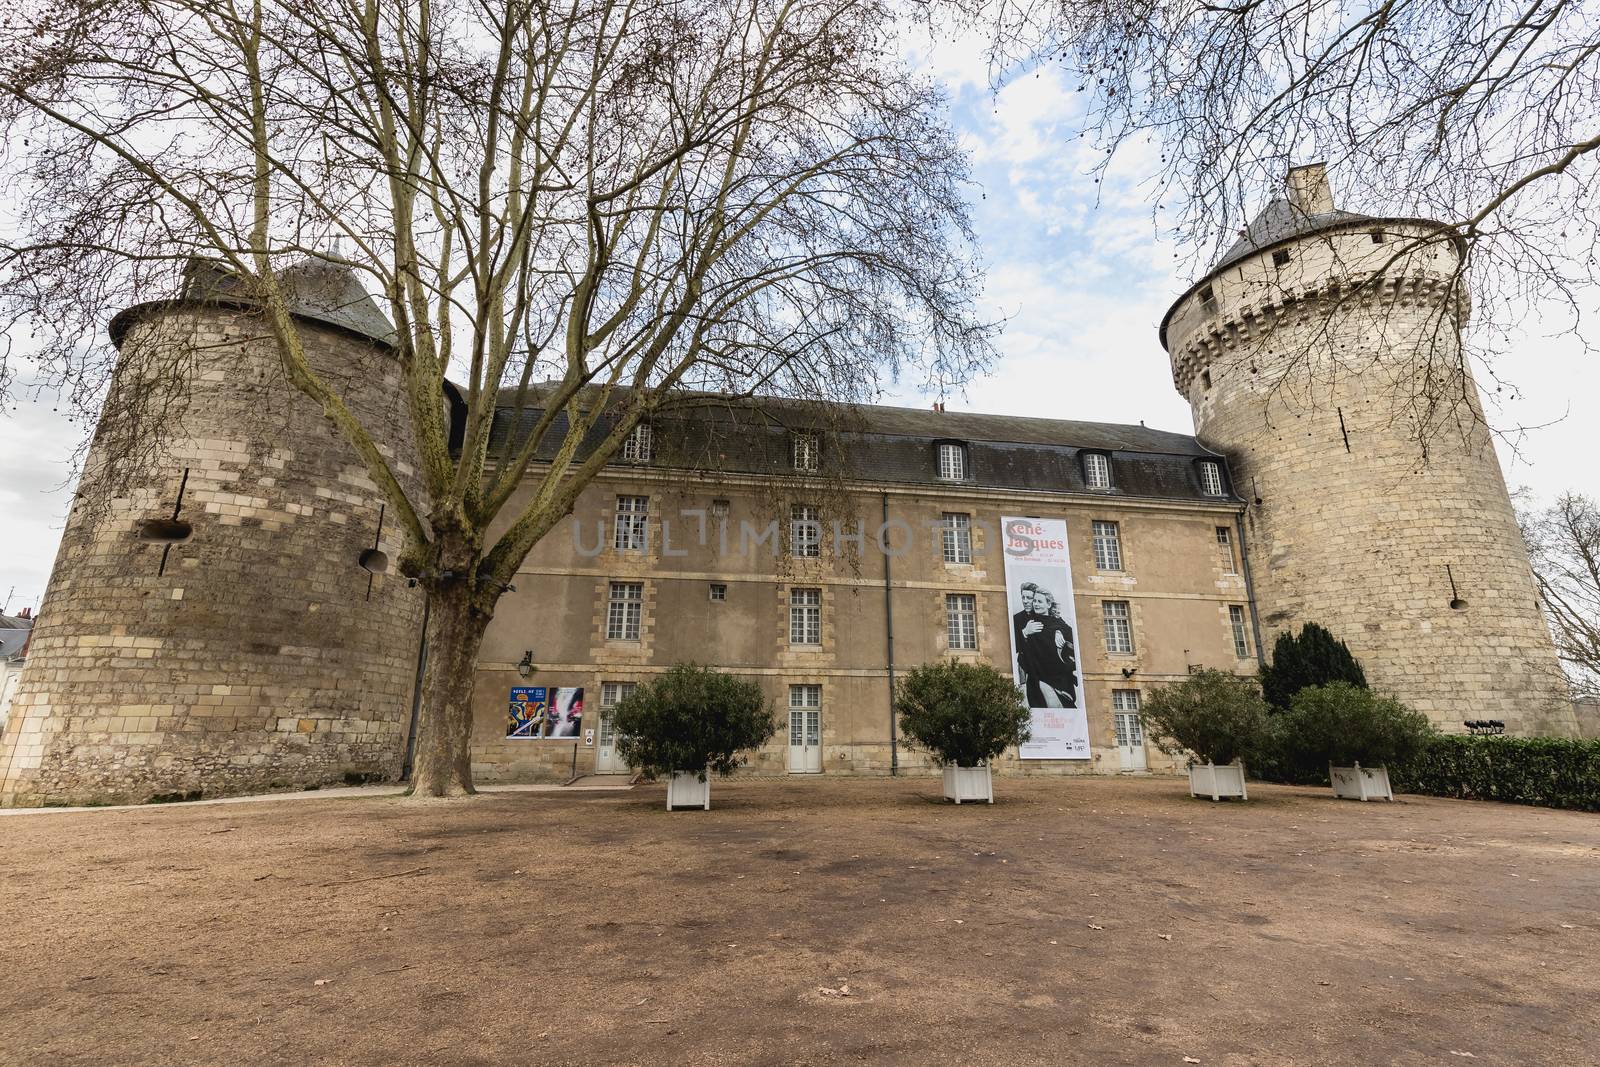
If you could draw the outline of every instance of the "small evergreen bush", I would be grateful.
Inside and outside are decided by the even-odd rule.
[[[1582,740],[1461,735],[1435,735],[1415,756],[1389,768],[1393,788],[1398,792],[1422,793],[1435,796],[1498,801],[1600,813],[1600,739]]]
[[[1146,730],[1163,752],[1175,756],[1190,754],[1199,762],[1222,765],[1252,761],[1260,750],[1268,729],[1268,709],[1256,680],[1211,669],[1199,671],[1182,682],[1157,689],[1147,697],[1140,714]]]
[[[1364,689],[1368,687],[1363,669],[1343,641],[1315,622],[1305,624],[1298,635],[1282,632],[1275,641],[1271,664],[1261,668],[1261,685],[1267,702],[1274,711],[1288,711],[1295,694],[1304,688],[1342,682]]]
[[[1026,742],[1030,736],[1030,714],[1023,697],[1012,678],[988,664],[949,662],[919,666],[908,672],[896,685],[895,708],[903,736],[931,753],[938,764],[971,767],[991,761],[1008,748]]]
[[[619,756],[651,778],[692,771],[704,781],[708,770],[727,776],[740,764],[739,752],[761,747],[775,734],[779,725],[758,684],[694,664],[677,664],[649,682],[640,685],[616,707],[614,722]]]
[[[1301,689],[1294,697],[1289,710],[1275,719],[1278,747],[1288,763],[1301,768],[1320,767],[1325,775],[1328,764],[1347,767],[1357,762],[1372,767],[1403,763],[1419,754],[1437,733],[1427,717],[1397,701],[1344,681]]]

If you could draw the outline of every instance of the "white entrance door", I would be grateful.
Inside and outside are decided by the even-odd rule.
[[[788,767],[790,773],[819,773],[821,769],[820,726],[820,685],[792,685],[790,689]]]
[[[1113,690],[1114,731],[1121,762],[1121,768],[1125,771],[1142,771],[1147,768],[1146,753],[1143,734],[1138,712],[1138,692],[1134,690]]]
[[[617,754],[615,744],[614,707],[634,690],[636,683],[602,682],[601,703],[598,725],[595,772],[601,774],[615,774],[626,773],[628,768]]]
[[[597,735],[596,772],[602,774],[621,773],[626,770],[616,755],[615,746],[614,715],[610,709],[601,709],[599,716],[599,723]]]

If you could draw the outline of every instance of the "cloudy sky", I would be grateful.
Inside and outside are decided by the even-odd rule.
[[[1007,319],[997,371],[946,400],[950,409],[1128,423],[1191,432],[1188,406],[1176,393],[1155,331],[1162,313],[1188,283],[1189,251],[1165,243],[1137,180],[1141,159],[1121,158],[1118,173],[1101,188],[1085,175],[1090,151],[1075,137],[1075,98],[1051,69],[1024,73],[994,94],[977,48],[959,43],[917,44],[920,59],[948,85],[955,121],[972,154],[975,182],[973,209],[988,268],[988,299],[994,313]],[[1511,360],[1496,369],[1520,390],[1520,397],[1489,410],[1496,427],[1544,426],[1521,435],[1515,451],[1502,443],[1501,457],[1510,485],[1527,485],[1540,500],[1568,489],[1600,493],[1600,477],[1586,457],[1593,452],[1591,423],[1600,412],[1600,365],[1555,328],[1543,336],[1536,323]],[[0,599],[10,592],[9,609],[35,605],[44,589],[66,512],[69,460],[80,431],[54,412],[49,396],[13,406],[0,423]],[[1380,213],[1384,207],[1340,186],[1336,172],[1331,178],[1342,208]],[[918,406],[931,400],[905,388],[887,399]]]

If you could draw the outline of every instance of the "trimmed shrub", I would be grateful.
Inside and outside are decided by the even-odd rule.
[[[1146,730],[1163,752],[1176,757],[1190,754],[1201,763],[1229,764],[1237,760],[1249,763],[1261,749],[1269,727],[1268,710],[1256,679],[1210,669],[1199,671],[1182,682],[1157,689],[1147,697],[1140,714]]]
[[[1390,768],[1391,785],[1398,792],[1420,793],[1434,796],[1497,801],[1594,812],[1600,811],[1600,739],[1582,740],[1461,735],[1438,735],[1429,740],[1420,753]]]
[[[760,747],[777,732],[777,719],[757,684],[693,664],[677,664],[649,682],[640,685],[616,707],[614,722],[619,756],[651,778],[683,772],[697,772],[703,781],[708,770],[727,776],[741,763],[739,752]]]
[[[1349,766],[1356,762],[1373,767],[1406,762],[1420,753],[1437,733],[1427,717],[1395,700],[1345,682],[1335,682],[1327,685],[1307,687],[1296,694],[1287,713],[1276,717],[1275,728],[1279,750],[1290,765],[1300,768],[1320,767],[1325,775],[1327,765]]]
[[[991,761],[1008,748],[1024,743],[1030,736],[1030,714],[1021,692],[1010,677],[988,664],[953,662],[917,666],[899,680],[894,704],[902,734],[912,742],[930,752],[937,764],[973,767]]]
[[[1342,681],[1363,689],[1368,687],[1363,669],[1343,641],[1334,637],[1331,632],[1313,621],[1304,625],[1298,635],[1280,634],[1276,640],[1270,665],[1261,667],[1261,683],[1267,703],[1276,711],[1288,711],[1295,694],[1304,688]]]

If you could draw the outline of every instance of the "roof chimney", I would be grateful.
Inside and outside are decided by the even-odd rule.
[[[32,615],[32,607],[24,607],[21,608],[17,617],[21,619],[30,619]]]
[[[1286,190],[1289,203],[1300,214],[1309,216],[1332,212],[1335,207],[1330,187],[1327,180],[1325,163],[1320,162],[1290,168],[1286,180]]]

